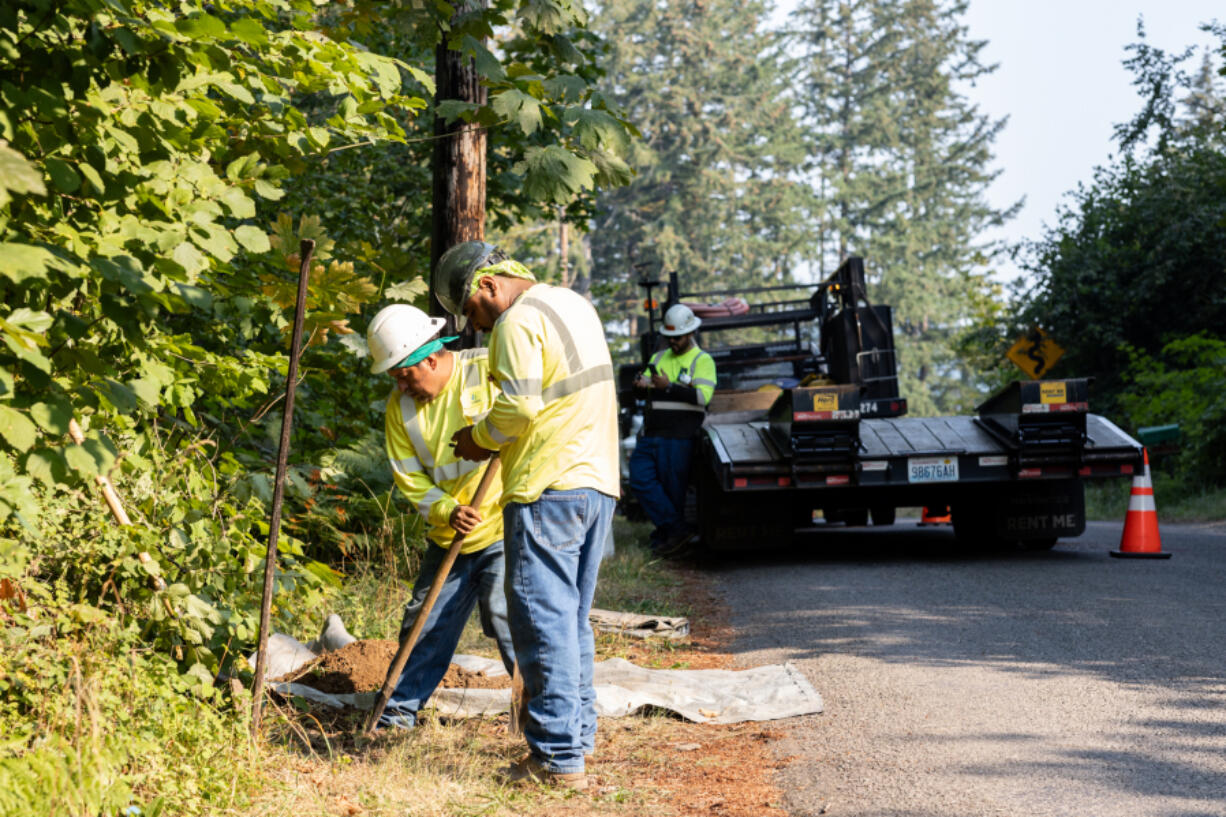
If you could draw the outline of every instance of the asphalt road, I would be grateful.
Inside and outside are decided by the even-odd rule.
[[[902,522],[891,528],[832,531],[787,554],[727,562],[713,568],[733,611],[738,661],[745,666],[793,661],[824,697],[825,713],[778,723],[788,735],[775,746],[779,756],[794,758],[778,780],[792,815],[906,815],[910,817],[985,817],[991,815],[1098,817],[1201,817],[1226,814],[1226,525],[1162,526],[1163,544],[1173,559],[1121,561],[1107,556],[1119,543],[1119,525],[1093,522],[1085,534],[1048,552],[955,556],[947,550],[953,533]]]

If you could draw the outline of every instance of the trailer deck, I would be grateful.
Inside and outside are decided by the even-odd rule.
[[[917,418],[863,419],[859,422],[860,444],[856,458],[843,463],[795,464],[790,452],[771,434],[768,421],[721,423],[718,415],[711,416],[705,429],[724,490],[776,490],[781,487],[908,486],[939,483],[1004,482],[1020,479],[1064,479],[1072,477],[1117,477],[1131,474],[1140,466],[1142,453],[1139,444],[1110,421],[1100,415],[1086,414],[1087,438],[1076,460],[1037,465],[1019,462],[1018,451],[1001,439],[978,417],[956,416]]]

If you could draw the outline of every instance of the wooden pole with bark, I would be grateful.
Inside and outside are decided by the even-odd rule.
[[[486,168],[487,136],[482,126],[457,120],[448,124],[443,117],[436,115],[434,129],[431,265],[432,272],[444,251],[464,241],[485,239]],[[487,101],[487,92],[472,59],[448,48],[445,41],[436,46],[436,104],[446,100],[458,100],[483,106]],[[488,8],[488,0],[464,0],[456,4],[456,17]],[[448,317],[447,333],[452,331],[454,322],[442,308],[432,290],[430,298],[430,314]]]

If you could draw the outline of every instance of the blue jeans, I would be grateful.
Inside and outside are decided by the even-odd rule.
[[[660,437],[642,436],[637,441],[629,463],[630,486],[647,516],[656,527],[652,537],[653,544],[661,544],[671,536],[685,531],[684,513],[686,493],[694,444],[693,438],[677,439]]]
[[[514,665],[514,651],[507,613],[503,542],[498,541],[479,551],[459,554],[445,582],[394,691],[380,720],[381,725],[408,728],[415,725],[416,714],[429,698],[447,671],[464,628],[475,606],[479,605],[483,633],[496,641],[504,664],[510,674]],[[400,636],[402,641],[411,629],[445,557],[447,549],[429,544],[409,604],[405,607]]]
[[[507,594],[511,628],[525,693],[529,698],[525,738],[533,754],[551,771],[564,773],[584,771],[584,755],[594,751],[596,727],[595,692],[593,685],[594,638],[588,617],[593,597],[604,543],[612,518],[615,499],[589,488],[563,491],[545,491],[537,501],[528,504],[508,503],[503,512],[507,560]]]

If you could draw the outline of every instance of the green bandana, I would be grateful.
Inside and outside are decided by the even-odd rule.
[[[437,338],[421,346],[398,364],[391,368],[405,368],[415,365],[425,359],[425,358],[443,348],[444,344],[458,339],[458,336]]]
[[[478,288],[480,280],[484,277],[492,275],[503,275],[532,281],[536,281],[534,274],[522,264],[512,259],[508,259],[493,265],[479,269],[474,274],[466,297],[475,294]]]

